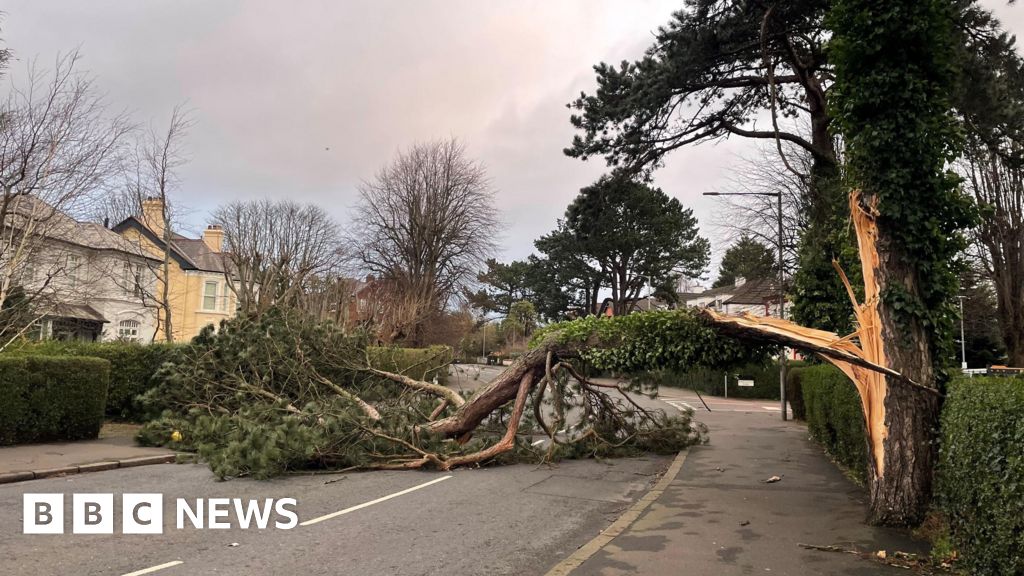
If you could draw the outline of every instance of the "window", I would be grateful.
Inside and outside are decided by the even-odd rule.
[[[118,338],[124,340],[134,341],[138,340],[138,337],[140,322],[133,320],[123,320],[119,322],[118,329]]]
[[[214,281],[206,281],[204,284],[202,309],[208,311],[213,311],[217,310],[218,282]]]
[[[78,255],[68,254],[66,262],[66,270],[72,288],[77,287],[79,282],[79,277],[80,259]]]
[[[143,296],[143,279],[147,277],[144,274],[144,269],[143,265],[139,264],[135,268],[135,273],[133,289],[134,296],[139,297]]]
[[[121,286],[125,292],[133,292],[136,285],[136,281],[131,263],[127,261],[123,263],[122,277]]]

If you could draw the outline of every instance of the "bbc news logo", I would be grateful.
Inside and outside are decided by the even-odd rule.
[[[241,529],[266,529],[271,526],[277,529],[292,529],[298,525],[298,516],[294,509],[298,502],[292,498],[272,499],[206,498],[190,499],[178,498],[174,501],[176,530],[183,530],[188,525],[197,529],[229,529],[235,526]],[[116,515],[114,493],[74,493],[72,497],[69,515],[71,519],[71,534],[114,534]],[[120,532],[124,534],[162,534],[164,530],[164,509],[163,495],[159,493],[126,493],[121,495]],[[23,497],[23,534],[63,534],[65,530],[65,495],[61,493],[26,493]]]

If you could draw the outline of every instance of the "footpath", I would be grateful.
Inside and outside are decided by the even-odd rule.
[[[135,428],[128,425],[106,425],[100,435],[100,439],[71,442],[30,444],[0,447],[0,484],[64,475],[173,462],[176,456],[174,452],[166,449],[136,446],[131,434]]]
[[[710,444],[689,449],[675,478],[663,484],[664,491],[623,531],[580,563],[580,558],[560,571],[574,576],[640,574],[649,576],[668,575],[870,575],[907,574],[911,571],[886,565],[872,558],[882,550],[891,559],[898,552],[925,553],[927,545],[911,539],[908,532],[868,526],[865,522],[867,492],[846,478],[808,438],[803,423],[783,422],[778,411],[770,412],[763,401],[710,401],[712,412],[700,411],[696,416],[710,428]],[[808,548],[803,545],[861,551],[862,555]],[[767,483],[774,475],[782,479]]]

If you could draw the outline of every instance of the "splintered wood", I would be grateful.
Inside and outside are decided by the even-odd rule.
[[[853,305],[856,321],[856,332],[843,337],[831,332],[809,328],[779,318],[757,317],[746,313],[738,316],[726,316],[709,309],[702,310],[704,317],[722,331],[735,336],[793,347],[817,354],[840,369],[853,381],[860,395],[875,472],[880,477],[884,475],[884,457],[883,444],[889,432],[885,422],[885,399],[887,391],[887,376],[905,384],[934,392],[888,367],[885,355],[881,320],[878,312],[879,288],[876,276],[879,265],[877,246],[878,235],[875,217],[877,213],[873,204],[865,207],[861,201],[860,192],[855,190],[850,194],[850,208],[858,244],[864,282],[864,302],[859,304],[848,279],[837,263],[833,263],[845,286]]]

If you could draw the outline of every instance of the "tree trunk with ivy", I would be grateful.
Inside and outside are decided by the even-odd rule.
[[[836,72],[835,97],[837,124],[846,141],[848,175],[863,192],[853,219],[870,220],[875,233],[868,238],[858,229],[865,286],[876,288],[882,364],[925,387],[937,389],[952,358],[953,303],[958,285],[953,260],[964,245],[961,231],[970,221],[970,208],[948,166],[962,147],[950,101],[955,81],[955,6],[943,0],[896,0],[883,4],[866,0],[838,0],[832,7],[832,54]],[[888,376],[877,397],[870,400],[880,408],[867,423],[881,432],[881,455],[875,446],[869,478],[871,497],[870,520],[879,525],[915,525],[924,518],[931,496],[936,453],[939,404],[937,395],[894,384]],[[864,240],[874,244],[875,258],[866,258]],[[874,297],[865,292],[865,303]]]

